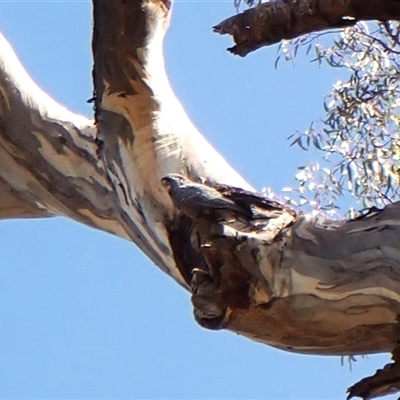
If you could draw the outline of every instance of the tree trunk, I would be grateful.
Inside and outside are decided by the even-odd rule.
[[[258,341],[286,350],[310,354],[348,355],[393,351],[399,338],[398,316],[400,312],[400,216],[398,203],[349,221],[332,221],[295,212],[256,193],[225,161],[196,130],[171,90],[164,68],[162,49],[163,38],[168,25],[171,3],[167,0],[145,0],[128,2],[121,0],[94,0],[93,67],[95,122],[73,114],[56,103],[38,88],[26,74],[12,50],[2,37],[0,45],[0,218],[14,218],[62,215],[133,241],[165,272],[191,292],[195,318],[202,326],[212,329],[228,329]],[[213,219],[215,203],[196,202],[192,205],[198,217],[178,205],[161,184],[161,177],[172,173],[181,174],[196,184],[200,192],[209,188],[224,201],[251,210],[247,221]],[[354,388],[350,395],[368,394],[383,386],[379,375],[360,389]]]

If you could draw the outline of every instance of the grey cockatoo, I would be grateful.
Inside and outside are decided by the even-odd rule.
[[[202,218],[218,222],[227,223],[235,221],[240,221],[249,224],[249,220],[253,217],[250,209],[235,203],[235,202],[224,196],[215,189],[211,187],[193,182],[179,174],[168,174],[161,179],[161,183],[167,190],[174,204],[181,212],[194,219]]]

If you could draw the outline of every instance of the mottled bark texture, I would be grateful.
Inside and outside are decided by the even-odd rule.
[[[350,26],[362,20],[375,20],[384,21],[400,19],[400,2],[395,0],[272,0],[240,13],[225,20],[214,27],[216,33],[232,35],[236,45],[227,49],[234,54],[243,56],[262,47],[274,44],[286,39],[292,39],[308,33],[325,30]]]
[[[171,6],[168,0],[94,0],[93,67],[95,114],[94,121],[72,114],[52,100],[33,83],[4,39],[0,42],[0,218],[45,217],[62,215],[135,242],[163,271],[191,292],[195,318],[202,326],[212,329],[227,329],[253,339],[285,350],[310,354],[344,355],[389,352],[396,348],[399,339],[400,289],[400,204],[394,204],[381,211],[375,210],[355,220],[336,222],[297,213],[256,193],[207,142],[191,123],[171,89],[164,68],[162,49],[163,38],[168,25]],[[183,175],[198,186],[225,199],[234,213],[213,212],[213,202],[188,205],[183,197],[172,200],[160,179],[170,173]],[[397,385],[396,376],[385,372],[363,381],[351,389],[350,395],[366,397],[372,393],[384,394]],[[397,356],[387,369],[397,372]],[[235,210],[249,210],[236,219]]]

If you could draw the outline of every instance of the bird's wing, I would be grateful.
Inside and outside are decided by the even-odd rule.
[[[180,188],[177,193],[178,201],[184,206],[193,206],[195,205],[199,207],[212,209],[225,210],[231,210],[234,212],[246,215],[248,214],[245,209],[237,205],[232,201],[224,197],[216,190],[203,185],[185,185]]]

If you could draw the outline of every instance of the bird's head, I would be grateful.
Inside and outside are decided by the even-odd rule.
[[[169,174],[164,176],[161,180],[161,183],[163,186],[168,192],[169,193],[174,189],[182,185],[186,182],[186,178],[183,176],[179,174],[173,173],[174,174]]]

